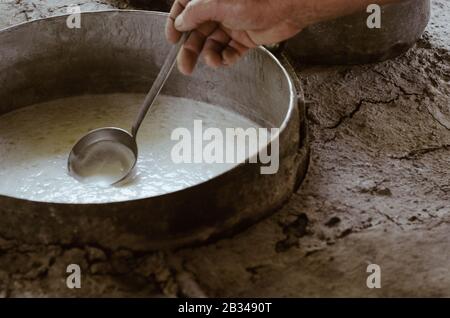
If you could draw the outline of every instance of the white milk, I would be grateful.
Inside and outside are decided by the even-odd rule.
[[[204,163],[188,164],[175,164],[171,159],[171,150],[177,142],[170,139],[173,128],[184,127],[192,131],[194,119],[203,119],[203,128],[213,127],[221,129],[238,127],[245,128],[259,126],[245,117],[216,106],[187,99],[161,96],[148,115],[140,129],[138,136],[139,155],[136,178],[129,184],[119,187],[101,186],[94,184],[81,183],[67,174],[67,158],[72,147],[77,140],[92,129],[109,126],[119,127],[128,130],[131,126],[138,109],[144,98],[142,94],[116,94],[112,95],[96,95],[67,98],[31,106],[0,116],[0,194],[37,201],[68,203],[97,203],[130,200],[168,193],[201,183],[218,175],[231,168],[234,164],[208,164]]]

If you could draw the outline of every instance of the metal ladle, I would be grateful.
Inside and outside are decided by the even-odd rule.
[[[68,170],[70,175],[80,181],[100,183],[104,185],[118,185],[127,182],[134,174],[138,156],[138,148],[136,140],[137,133],[148,111],[155,101],[167,80],[175,64],[179,52],[188,37],[189,33],[184,33],[176,45],[172,47],[158,75],[151,88],[146,96],[132,127],[131,134],[125,130],[114,127],[107,127],[94,130],[90,132],[76,142],[72,149],[68,159]]]

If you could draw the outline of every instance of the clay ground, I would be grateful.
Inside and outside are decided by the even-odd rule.
[[[434,0],[432,21],[423,37],[412,50],[397,59],[372,65],[345,67],[297,67],[305,88],[312,142],[312,158],[307,177],[301,188],[279,212],[240,234],[202,247],[183,249],[175,252],[137,253],[127,250],[110,251],[91,246],[28,246],[0,239],[0,296],[21,296],[343,296],[450,296],[450,26],[450,3],[446,0]],[[129,6],[122,1],[66,0],[2,0],[0,4],[0,27],[36,18],[65,12],[66,4],[81,3],[83,10]],[[70,263],[80,264],[83,271],[81,290],[69,290],[65,283],[65,268]],[[371,262],[380,265],[382,273],[382,289],[368,289],[366,285],[366,268]]]

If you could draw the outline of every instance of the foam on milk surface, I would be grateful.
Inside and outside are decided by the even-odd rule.
[[[160,96],[157,102],[147,116],[138,134],[139,157],[137,167],[137,175],[131,183],[120,187],[107,187],[96,184],[81,183],[67,174],[67,158],[71,148],[77,140],[91,130],[102,127],[110,126],[129,129],[144,97],[142,94],[112,94],[110,95],[93,95],[74,97],[56,100],[23,108],[0,116],[0,194],[37,201],[68,203],[96,203],[122,201],[143,198],[179,190],[200,183],[220,174],[231,168],[234,164],[214,164],[198,163],[174,164],[171,158],[171,149],[177,142],[170,139],[173,129],[183,127],[192,131],[194,120],[202,119],[204,128],[213,127],[221,129],[239,127],[244,129],[259,126],[246,118],[217,106],[182,98]]]

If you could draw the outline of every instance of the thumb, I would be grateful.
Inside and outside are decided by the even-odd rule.
[[[180,15],[176,18],[175,23],[175,27],[178,31],[183,32],[189,31],[198,28],[202,24],[209,21],[221,22],[222,17],[226,11],[225,9],[224,1],[218,0],[193,0],[188,2],[185,8]]]

